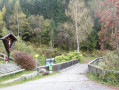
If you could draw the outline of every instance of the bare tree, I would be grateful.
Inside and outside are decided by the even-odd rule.
[[[84,2],[82,2],[78,0],[70,0],[68,8],[66,11],[66,15],[70,17],[71,17],[74,27],[75,25],[76,35],[77,49],[78,53],[79,52],[80,46],[80,42],[85,39],[86,39],[88,33],[90,32],[93,25],[93,22],[89,14],[89,10],[88,9],[83,6],[85,6]]]

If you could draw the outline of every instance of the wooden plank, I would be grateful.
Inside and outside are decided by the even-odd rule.
[[[12,74],[14,74],[25,70],[26,69],[22,69],[12,72],[1,74],[0,77],[5,76]]]

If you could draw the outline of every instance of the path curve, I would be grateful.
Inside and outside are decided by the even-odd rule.
[[[86,73],[88,69],[88,65],[86,64],[77,64],[75,65],[70,67],[64,70],[60,71],[62,73],[52,76],[51,76],[44,78],[38,80],[32,81],[25,83],[14,86],[13,86],[2,88],[0,90],[116,90],[116,89],[108,87],[103,85],[90,80],[91,79],[87,78],[88,77],[83,74]]]

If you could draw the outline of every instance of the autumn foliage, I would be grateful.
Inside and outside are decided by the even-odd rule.
[[[21,68],[28,70],[31,70],[35,68],[35,62],[33,61],[33,57],[30,55],[24,52],[18,52],[18,51],[14,53],[14,58],[16,63],[21,66]]]
[[[119,34],[119,25],[118,27],[119,23],[119,0],[104,0],[106,1],[102,0],[98,0],[98,7],[99,5],[98,9],[97,13],[96,13],[99,18],[100,18],[101,26],[101,31],[99,32],[99,36],[101,49],[115,49],[115,48],[117,49],[118,48],[118,44],[119,36],[118,38]]]

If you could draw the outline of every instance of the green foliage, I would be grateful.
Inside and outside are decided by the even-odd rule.
[[[12,86],[17,84],[21,84],[26,82],[35,80],[43,78],[54,75],[58,74],[57,71],[56,73],[52,73],[48,75],[44,76],[38,74],[37,76],[26,79],[16,81],[5,84],[0,83],[0,87]],[[28,74],[26,72],[26,71],[22,74]],[[8,79],[8,75],[7,77],[6,81]],[[31,72],[32,71],[27,71],[27,72]],[[20,74],[19,73],[19,75],[20,75]],[[13,76],[14,78],[14,75]]]
[[[103,80],[110,83],[110,84],[115,85],[119,83],[118,81],[119,77],[116,77],[116,73],[112,71],[113,72],[109,72],[105,73]]]
[[[72,28],[72,24],[73,25],[71,20],[69,16],[67,20],[67,17],[65,13],[65,9],[67,9],[69,2],[69,0],[30,0],[1,0],[0,3],[0,8],[2,11],[3,16],[3,20],[0,21],[2,21],[4,20],[6,26],[5,26],[8,30],[16,35],[18,35],[18,25],[19,27],[20,35],[22,39],[23,40],[29,42],[35,43],[37,47],[38,46],[42,46],[42,44],[49,45],[47,46],[51,45],[54,49],[54,47],[64,49],[68,51],[68,50],[72,50],[76,49],[75,34],[74,28]],[[48,26],[45,24],[43,24],[47,22],[45,21],[50,21]],[[62,27],[60,26],[65,25]],[[67,25],[65,24],[66,22],[67,24]],[[60,25],[61,24],[63,25]],[[62,28],[59,28],[60,27]]]
[[[36,48],[34,47],[30,44],[28,44],[22,41],[17,41],[15,44],[13,51],[12,50],[11,55],[12,57],[16,50],[17,51],[25,52],[33,56],[33,60],[35,61],[35,57],[34,59],[35,54],[38,54],[39,55],[38,60],[38,64],[41,65],[45,65],[45,56],[43,56],[43,55],[40,51],[39,52],[40,48]]]
[[[0,32],[3,27],[4,22],[3,19],[2,12],[0,10]]]
[[[93,79],[94,80],[103,84],[115,85],[119,85],[119,75],[112,71],[113,72],[107,72],[103,75],[99,76],[100,75],[94,75],[89,73],[87,74],[89,78]]]
[[[119,66],[117,53],[116,55],[114,51],[109,51],[105,57],[104,56],[103,61],[100,61],[98,65],[100,67],[104,69],[115,70],[119,70]]]
[[[2,11],[0,17],[2,24],[4,24],[5,25],[0,25],[0,28],[3,27],[3,26],[7,28],[5,29],[15,34],[16,35],[18,35],[18,25],[19,27],[20,38],[28,43],[32,43],[36,46],[42,48],[45,46],[55,48],[59,48],[66,51],[75,50],[77,45],[76,42],[76,37],[75,35],[76,33],[74,29],[75,28],[71,18],[66,16],[66,10],[69,4],[69,1],[71,0],[0,0],[0,8]],[[89,35],[89,38],[81,44],[81,46],[84,51],[87,50],[91,51],[95,49],[97,40],[97,35],[95,40],[95,36],[98,32],[100,28],[100,26],[98,26],[98,22],[96,20],[94,28],[97,32],[94,34]],[[90,14],[96,19],[95,15],[94,14],[95,10],[92,9],[94,9],[96,5],[95,2],[84,0],[81,1],[84,2],[85,2],[84,8],[88,8],[87,7],[91,10],[88,11],[91,12],[87,15],[91,15]],[[81,29],[82,30],[85,28],[85,25],[88,26],[92,26],[85,23],[84,24],[82,19],[82,25],[84,25]],[[0,29],[0,37],[2,37],[2,32]],[[91,29],[87,28],[85,32],[86,32]],[[88,19],[86,19],[86,23],[87,22],[89,22]],[[84,38],[88,35],[86,34],[87,35],[83,36]],[[90,22],[90,23],[91,24],[93,21]],[[80,16],[82,14],[81,12]]]
[[[45,44],[49,45],[50,39],[50,30],[51,30],[50,26],[50,22],[47,20],[46,19],[43,25],[44,27],[42,31],[41,37],[41,41],[44,45]]]
[[[37,52],[38,52],[42,55],[43,55],[48,58],[49,58],[61,55],[64,51],[58,50],[60,49],[47,49],[37,48]]]
[[[82,44],[80,45],[82,50],[85,51],[94,51],[96,49],[97,43],[96,33],[93,29],[92,31],[88,36],[87,40],[86,40],[80,43]]]
[[[73,52],[69,52],[71,53],[60,55],[62,56],[56,56],[55,58],[55,62],[58,63],[66,62],[67,61],[77,59],[81,62],[81,57],[82,57],[81,53]]]
[[[9,32],[6,27],[3,27],[1,31],[2,31],[0,34],[1,38],[2,37],[9,33]]]
[[[9,75],[1,77],[0,78],[0,85],[1,83],[1,82],[11,79],[17,78],[18,77],[24,74],[28,74],[34,72],[29,70],[29,71],[24,70],[26,71],[15,73],[16,74],[11,74],[9,77]]]
[[[15,43],[14,50],[25,52],[26,52],[32,55],[35,55],[35,51],[34,53],[35,49],[30,45],[25,44],[27,43],[20,41],[18,41]]]
[[[3,43],[1,39],[0,41],[0,53],[6,53],[6,51]]]

